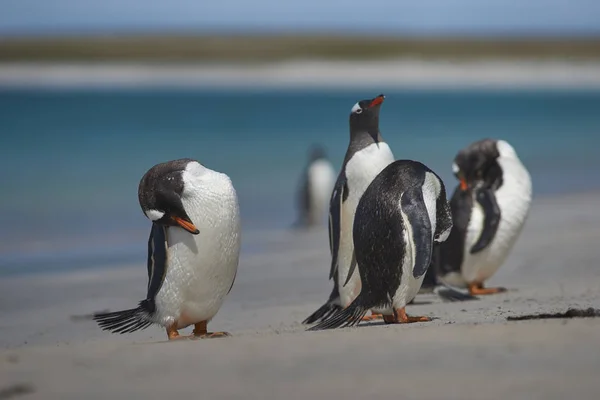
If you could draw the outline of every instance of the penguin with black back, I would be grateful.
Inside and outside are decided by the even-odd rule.
[[[143,212],[152,222],[148,244],[147,267],[148,276],[147,295],[136,308],[121,311],[96,313],[93,318],[103,330],[121,334],[135,332],[156,324],[165,328],[169,340],[187,338],[179,334],[180,329],[194,324],[192,338],[210,338],[230,336],[225,332],[207,332],[207,324],[215,316],[232,287],[237,273],[241,239],[239,209],[237,194],[228,175],[210,169],[191,159],[179,159],[158,164],[149,169],[141,179],[138,189],[139,202]]]
[[[338,310],[347,307],[356,297],[361,290],[360,274],[348,274],[350,270],[356,268],[356,261],[354,255],[354,245],[352,237],[354,218],[358,203],[365,190],[376,176],[387,166],[394,161],[393,153],[381,134],[379,127],[380,110],[385,98],[383,93],[374,98],[362,100],[356,103],[351,109],[349,118],[350,140],[345,157],[331,196],[329,207],[329,237],[331,256],[331,262],[329,278],[333,280],[333,288],[327,302],[302,322],[308,324],[319,321]],[[350,276],[349,281],[345,280]],[[376,318],[381,316],[372,316]]]
[[[453,163],[453,172],[459,182],[450,201],[454,227],[447,241],[440,245],[433,266],[439,280],[452,286],[467,288],[471,295],[485,295],[503,292],[505,287],[485,288],[483,283],[492,276],[505,261],[521,232],[529,212],[532,198],[532,185],[530,175],[513,148],[506,140],[484,139],[473,143],[458,152]]]
[[[348,307],[331,314],[309,330],[328,329],[358,324],[369,309],[381,313],[386,323],[406,323],[430,321],[428,317],[411,317],[406,314],[405,307],[417,294],[430,264],[434,242],[443,242],[448,236],[452,227],[452,218],[443,182],[432,170],[419,162],[408,160],[398,160],[386,167],[371,183],[359,201],[353,225],[353,239],[358,271],[362,281],[362,291]],[[346,278],[347,283],[354,272],[351,268]]]

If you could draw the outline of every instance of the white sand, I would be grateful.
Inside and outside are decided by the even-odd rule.
[[[427,88],[565,88],[600,89],[600,61],[541,60],[537,61],[516,60],[444,61],[428,61],[416,59],[402,59],[386,61],[331,61],[303,60],[257,64],[141,64],[80,63],[64,64],[0,63],[0,87],[86,87],[95,86],[144,87],[171,86],[184,88],[205,87],[253,87],[342,88],[346,87]]]
[[[327,237],[324,230],[312,233],[284,232],[250,239],[263,248],[259,254],[243,257],[232,293],[209,328],[232,331],[233,338],[197,341],[167,342],[165,332],[157,327],[129,335],[116,335],[103,332],[91,321],[72,322],[68,316],[107,308],[113,310],[134,306],[145,295],[146,275],[144,259],[135,266],[58,275],[9,278],[0,282],[0,342],[5,348],[0,351],[0,390],[21,384],[33,391],[28,399],[161,398],[181,395],[201,399],[374,399],[385,398],[412,399],[597,399],[600,392],[600,319],[506,322],[506,316],[563,311],[570,307],[600,307],[600,214],[597,210],[600,194],[594,193],[552,198],[536,198],[530,219],[510,259],[490,283],[515,289],[508,293],[465,303],[442,303],[432,295],[418,296],[418,305],[410,306],[408,312],[438,317],[434,322],[397,326],[374,325],[324,332],[306,332],[299,322],[324,301],[329,293]]]

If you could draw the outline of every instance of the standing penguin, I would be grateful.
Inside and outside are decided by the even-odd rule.
[[[459,152],[453,162],[453,172],[460,182],[455,191],[450,202],[454,226],[448,240],[441,245],[433,263],[439,278],[444,282],[457,287],[467,287],[471,295],[483,295],[501,292],[507,290],[503,288],[484,288],[484,282],[490,278],[504,262],[517,239],[522,229],[530,208],[532,192],[532,186],[530,176],[511,145],[503,140],[484,139],[473,143]]]
[[[358,101],[352,108],[349,116],[350,140],[341,170],[336,181],[330,201],[329,224],[330,246],[332,258],[329,278],[334,280],[333,289],[327,302],[306,319],[302,323],[309,324],[320,320],[338,309],[347,307],[361,290],[360,274],[353,274],[349,282],[344,284],[352,265],[356,263],[354,256],[354,246],[352,236],[354,217],[359,200],[368,186],[381,170],[395,160],[390,148],[384,141],[379,129],[379,120],[380,108],[386,96],[382,94],[372,99]]]
[[[363,290],[349,306],[330,315],[310,330],[327,329],[358,324],[369,309],[383,314],[386,323],[404,323],[429,321],[429,317],[411,317],[406,315],[405,306],[415,297],[421,286],[425,274],[430,264],[434,242],[443,242],[448,236],[452,227],[452,220],[443,182],[437,175],[422,163],[408,160],[398,160],[387,167],[375,178],[361,198],[357,208],[353,228],[354,248]],[[346,282],[350,281],[354,271],[350,269]]]
[[[334,169],[331,163],[327,158],[325,150],[323,147],[316,145],[310,149],[309,156],[309,162],[304,172],[301,182],[300,190],[298,194],[299,216],[297,225],[305,227],[316,226],[321,224],[325,221],[325,217],[327,213],[328,203],[335,181],[336,177]]]
[[[237,194],[228,176],[202,166],[199,162],[189,159],[180,159],[153,166],[143,177],[139,185],[138,194],[141,207],[146,216],[153,222],[148,243],[148,286],[146,299],[141,301],[137,308],[121,311],[95,314],[94,318],[103,329],[117,333],[133,332],[155,324],[165,327],[169,340],[180,338],[178,330],[194,324],[193,337],[206,338],[229,336],[224,332],[207,333],[207,323],[214,317],[232,286],[237,272],[240,248],[240,221]]]

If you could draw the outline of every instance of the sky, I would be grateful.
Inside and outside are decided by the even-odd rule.
[[[0,34],[11,35],[63,33],[112,33],[132,31],[162,32],[167,31],[219,31],[280,30],[291,31],[338,31],[350,33],[395,33],[421,35],[455,34],[492,35],[561,35],[594,34],[600,36],[600,0],[361,0],[305,0],[299,1],[279,0],[0,0]]]

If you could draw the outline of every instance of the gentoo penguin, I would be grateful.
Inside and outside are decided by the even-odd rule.
[[[300,188],[298,195],[298,202],[299,216],[297,225],[303,227],[307,227],[320,225],[325,222],[329,201],[336,178],[334,169],[331,163],[327,158],[326,153],[324,148],[315,144],[309,151],[309,161],[302,176]]]
[[[439,246],[439,252],[435,258],[434,266],[440,279],[453,286],[467,287],[471,295],[483,295],[501,292],[505,288],[484,288],[484,282],[490,278],[503,263],[520,234],[530,208],[532,192],[532,186],[530,176],[511,145],[503,140],[484,139],[471,144],[456,155],[452,168],[459,182],[450,201],[454,227],[447,241]]]
[[[363,288],[354,301],[346,309],[336,311],[311,329],[316,330],[357,325],[369,309],[383,314],[385,323],[404,323],[428,321],[429,317],[411,317],[406,315],[405,306],[415,297],[421,286],[425,274],[430,264],[434,242],[443,242],[447,238],[452,227],[452,220],[443,182],[434,172],[420,162],[408,160],[398,160],[389,165],[374,179],[361,198],[356,211],[353,229],[354,250]],[[350,280],[354,270],[350,269],[346,281]]]
[[[353,274],[349,282],[345,283],[346,278],[351,267],[355,263],[352,233],[355,211],[361,197],[368,186],[381,170],[395,160],[390,148],[384,141],[379,129],[379,120],[380,108],[386,96],[382,94],[372,99],[358,101],[352,108],[349,116],[350,140],[343,163],[331,196],[329,210],[329,225],[330,247],[332,258],[330,270],[330,277],[334,282],[333,289],[327,302],[302,322],[308,324],[318,321],[337,309],[348,307],[361,290],[360,274]]]
[[[137,308],[121,311],[95,314],[94,318],[103,329],[118,333],[134,332],[154,324],[165,326],[169,340],[180,338],[179,329],[194,325],[193,338],[205,338],[228,336],[225,332],[207,333],[207,323],[214,317],[232,286],[237,272],[240,248],[240,222],[238,201],[236,192],[228,176],[210,169],[191,159],[180,159],[155,165],[142,177],[138,191],[139,202],[144,213],[152,222],[148,246],[148,285],[146,298],[140,302]]]

